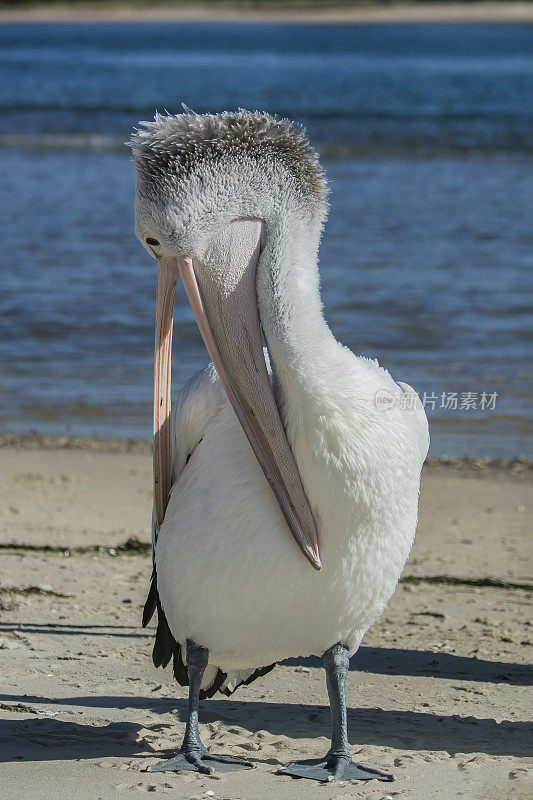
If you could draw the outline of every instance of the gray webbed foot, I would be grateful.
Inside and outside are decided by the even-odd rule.
[[[204,774],[223,773],[252,768],[253,764],[243,759],[236,758],[231,756],[210,754],[205,748],[201,750],[195,749],[187,749],[182,748],[175,757],[148,767],[146,771],[155,772],[165,772],[196,771]]]
[[[155,772],[167,772],[194,771],[205,774],[223,773],[252,768],[253,764],[245,760],[231,756],[211,754],[201,742],[198,723],[199,694],[203,675],[208,662],[208,650],[188,640],[187,645],[187,664],[189,679],[189,699],[187,723],[183,743],[177,754],[172,758],[148,767],[146,771]]]
[[[324,655],[328,694],[330,700],[332,737],[330,749],[324,759],[315,759],[289,763],[280,769],[278,773],[300,778],[306,778],[323,782],[327,782],[340,779],[345,780],[365,780],[394,781],[393,775],[360,764],[352,760],[349,750],[347,730],[347,714],[345,692],[345,684],[349,666],[348,647],[339,643],[329,648]]]
[[[297,762],[290,762],[279,770],[279,774],[286,774],[298,778],[305,778],[325,782],[336,780],[367,780],[376,779],[382,781],[394,781],[393,775],[360,764],[352,760],[350,756],[329,755],[324,759],[314,759]]]

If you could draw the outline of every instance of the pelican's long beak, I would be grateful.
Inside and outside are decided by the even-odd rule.
[[[164,518],[171,487],[172,458],[171,435],[171,358],[173,323],[176,285],[179,275],[176,258],[157,261],[156,321],[155,329],[154,378],[153,450],[154,501],[156,529],[158,530]]]
[[[228,397],[280,506],[292,535],[314,568],[320,570],[321,566],[316,529],[294,457],[282,423],[264,360],[256,286],[256,273],[261,250],[262,222],[256,219],[233,220],[199,251],[184,257],[173,257],[158,262],[156,342],[154,377],[154,476],[156,518],[158,526],[162,522],[170,489],[171,474],[170,459],[170,364],[173,310],[176,282],[180,275],[204,342]]]

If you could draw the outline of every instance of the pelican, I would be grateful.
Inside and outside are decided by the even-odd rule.
[[[374,360],[356,356],[334,338],[323,315],[319,287],[318,246],[327,211],[327,184],[317,156],[300,127],[264,113],[244,111],[200,115],[187,110],[179,115],[157,114],[152,122],[140,122],[130,141],[136,174],[135,233],[157,264],[156,338],[154,376],[154,482],[153,575],[143,620],[145,626],[157,607],[158,625],[153,654],[156,667],[173,661],[176,680],[190,689],[185,740],[173,758],[150,767],[152,771],[224,772],[252,767],[249,761],[209,752],[200,740],[198,719],[199,699],[221,692],[227,695],[269,671],[283,658],[323,654],[331,713],[331,747],[323,759],[289,763],[280,772],[321,781],[338,779],[393,780],[390,774],[353,762],[348,745],[345,688],[349,660],[393,593],[414,539],[421,468],[428,449],[428,426],[422,404],[409,386],[397,382]],[[189,379],[170,414],[170,364],[175,289],[180,276],[212,363]]]

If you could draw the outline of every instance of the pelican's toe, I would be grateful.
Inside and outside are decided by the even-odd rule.
[[[380,781],[394,781],[392,774],[362,765],[354,761],[349,756],[329,755],[324,759],[314,759],[288,763],[279,770],[280,774],[290,775],[297,778],[306,778],[323,782],[329,782],[335,780],[367,780],[376,779]]]
[[[146,771],[155,772],[167,772],[196,771],[204,774],[223,773],[252,768],[253,764],[245,760],[230,756],[210,754],[206,749],[200,751],[197,749],[188,749],[182,748],[176,756],[168,760],[157,763],[148,767]]]

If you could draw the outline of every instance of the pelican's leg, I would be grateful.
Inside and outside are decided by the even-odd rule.
[[[279,771],[284,774],[326,782],[337,779],[350,780],[358,779],[363,780],[376,779],[382,781],[393,781],[393,775],[356,763],[352,760],[348,745],[345,685],[349,667],[348,649],[339,643],[326,650],[324,662],[331,713],[331,747],[324,759],[316,759],[289,763]]]
[[[178,754],[173,758],[148,767],[148,771],[155,772],[175,772],[185,770],[190,770],[208,774],[216,772],[229,772],[254,767],[251,763],[246,760],[223,755],[212,755],[205,747],[201,741],[199,733],[198,720],[199,696],[203,675],[208,662],[208,650],[188,640],[187,645],[186,657],[189,679],[189,698],[188,715],[184,739]]]

